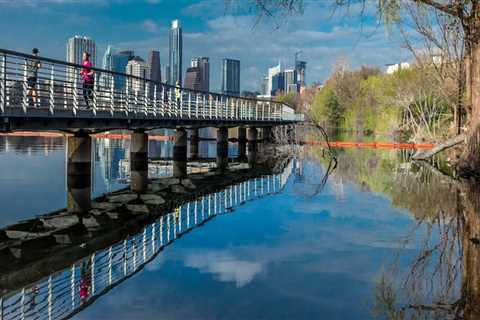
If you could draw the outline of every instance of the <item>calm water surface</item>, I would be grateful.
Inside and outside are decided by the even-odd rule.
[[[454,214],[466,209],[468,199],[463,199],[452,181],[432,169],[407,162],[410,151],[359,149],[338,149],[338,166],[322,184],[330,159],[322,148],[303,148],[285,174],[288,179],[281,192],[247,202],[228,214],[219,216],[180,238],[166,248],[141,271],[112,289],[76,315],[75,319],[388,319],[432,318],[446,319],[460,309],[463,315],[471,311],[458,301],[477,298],[477,290],[469,287],[470,277],[468,270],[480,269],[470,263],[467,253],[474,249],[471,239],[480,234],[458,224]],[[0,200],[2,204],[1,227],[46,212],[65,207],[65,147],[63,139],[0,137]],[[128,141],[102,139],[95,142],[95,162],[93,194],[97,195],[126,186],[128,171]],[[171,156],[172,143],[150,141],[150,156]],[[211,158],[215,155],[215,144],[205,142],[200,153]],[[151,169],[151,175],[169,175],[168,171]],[[237,152],[232,144],[229,155],[234,156]]]

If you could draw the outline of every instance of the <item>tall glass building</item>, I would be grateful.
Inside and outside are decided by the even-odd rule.
[[[128,62],[133,58],[134,52],[130,50],[123,51],[117,52],[113,47],[109,45],[103,57],[102,62],[102,69],[103,69],[120,73],[125,73]],[[119,91],[125,87],[125,82],[124,77],[120,76],[114,76],[114,88]],[[105,86],[111,85],[110,81],[111,77],[108,75],[102,75],[101,78],[101,84]]]
[[[170,75],[169,78],[169,82],[172,86],[177,84],[182,85],[182,56],[183,52],[182,39],[182,30],[181,25],[179,20],[173,20],[171,24],[169,43],[169,71]]]
[[[96,45],[94,40],[88,37],[80,36],[75,36],[68,39],[67,48],[66,58],[67,62],[78,64],[82,64],[82,56],[85,51],[90,54],[90,60],[95,67],[96,63]]]
[[[221,90],[223,94],[235,96],[240,96],[240,61],[232,59],[223,59],[222,64],[222,83]]]

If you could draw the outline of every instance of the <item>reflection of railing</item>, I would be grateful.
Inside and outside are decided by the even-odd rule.
[[[75,263],[71,267],[56,272],[32,285],[0,297],[0,320],[27,319],[63,319],[68,318],[78,312],[114,287],[140,270],[149,262],[155,258],[158,253],[182,235],[203,224],[217,215],[229,213],[236,207],[248,201],[279,192],[283,189],[292,170],[292,162],[281,174],[261,177],[245,181],[228,187],[221,191],[207,195],[179,207],[173,212],[163,216],[134,236],[117,243],[105,249],[96,252]]]
[[[82,66],[52,59],[41,58],[17,52],[0,49],[0,116],[10,116],[26,114],[37,115],[36,108],[45,109],[40,115],[53,117],[56,113],[65,111],[73,117],[79,116],[80,110],[85,110],[81,117],[137,118],[142,117],[152,119],[234,120],[243,121],[292,121],[296,119],[292,109],[281,103],[267,100],[245,98],[192,90],[173,86],[130,75],[94,68],[94,82],[93,87],[88,86],[84,88],[80,75]],[[34,97],[34,92],[38,93],[38,99]]]

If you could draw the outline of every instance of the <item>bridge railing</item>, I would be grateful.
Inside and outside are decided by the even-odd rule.
[[[282,192],[292,171],[292,162],[290,162],[281,174],[264,176],[232,185],[220,191],[206,195],[194,201],[185,204],[143,228],[139,233],[96,252],[78,261],[67,268],[54,272],[50,275],[30,285],[0,297],[0,319],[5,320],[38,319],[58,320],[69,318],[90,304],[113,288],[141,270],[163,250],[181,236],[204,224],[216,216],[230,213],[246,202]]]
[[[7,50],[0,49],[0,115],[19,115],[26,114],[54,116],[58,112],[66,112],[72,116],[125,117],[163,118],[172,119],[271,121],[291,121],[296,119],[292,109],[281,103],[272,101],[239,97],[187,89],[149,80],[147,76],[141,77],[94,68],[94,84],[90,87],[84,84],[81,76],[82,66],[57,60],[44,58]],[[45,112],[31,112],[36,109],[44,110]]]

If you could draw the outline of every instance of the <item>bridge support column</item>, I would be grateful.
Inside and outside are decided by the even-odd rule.
[[[80,214],[87,213],[91,206],[91,154],[92,142],[91,137],[86,133],[80,132],[67,138],[67,210],[71,213]]]
[[[262,130],[262,137],[264,142],[273,142],[273,134],[272,127],[263,127]]]
[[[193,129],[191,130],[190,141],[190,158],[195,160],[198,159],[199,155],[199,129],[197,128],[198,129]]]
[[[148,134],[143,130],[135,130],[131,135],[130,157],[131,183],[131,191],[138,193],[143,193],[147,190],[148,184]]]
[[[246,128],[242,127],[239,127],[238,130],[238,147],[239,159],[240,161],[244,161],[248,158],[246,156],[247,142],[247,137]]]
[[[185,177],[187,174],[187,134],[185,128],[177,128],[176,133],[175,140],[173,150],[173,177]]]
[[[252,127],[248,129],[248,162],[250,167],[254,167],[256,162],[258,146],[258,132],[257,128]]]
[[[217,165],[217,169],[218,169],[222,171],[226,170],[228,167],[228,128],[224,127],[222,127],[217,129],[217,157],[216,161]]]

